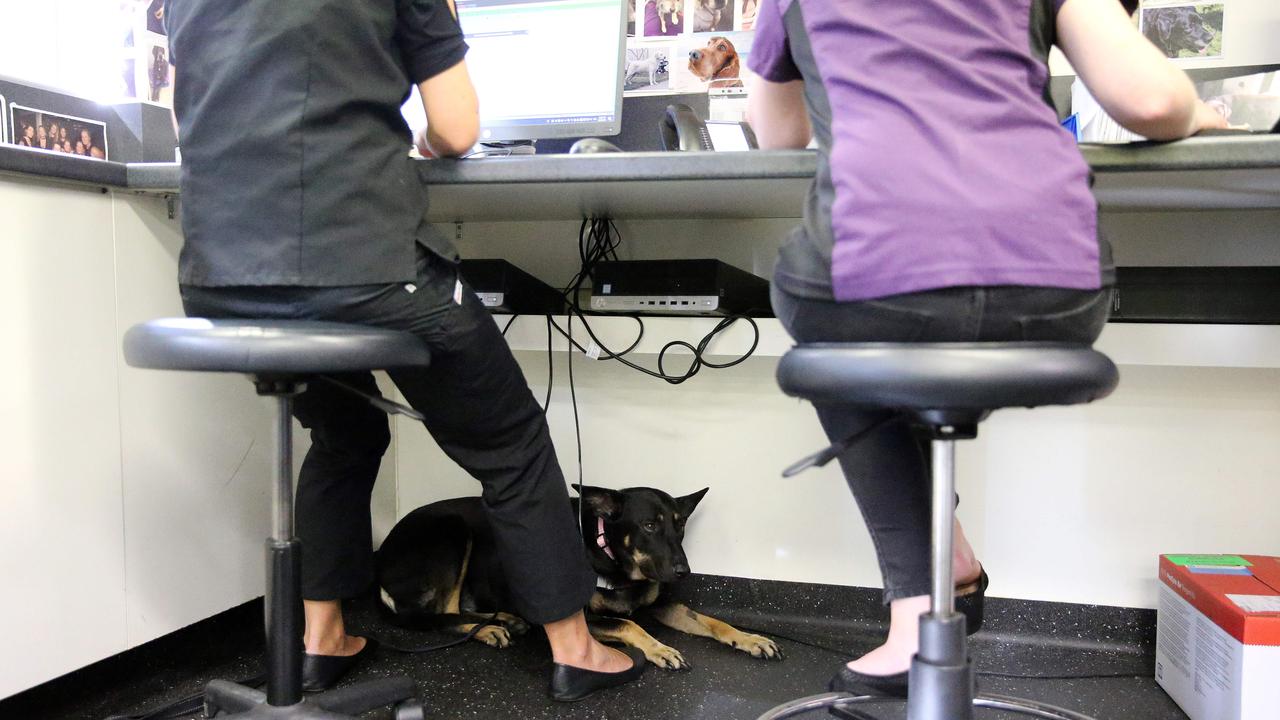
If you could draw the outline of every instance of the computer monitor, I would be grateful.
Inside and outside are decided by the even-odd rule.
[[[468,45],[467,66],[480,99],[481,142],[615,135],[620,132],[626,21],[626,0],[456,0],[457,14]],[[426,124],[416,91],[403,110],[412,127]]]

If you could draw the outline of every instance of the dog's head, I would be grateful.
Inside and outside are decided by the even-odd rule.
[[[683,8],[683,0],[658,0],[658,10],[660,14],[669,14],[682,12]]]
[[[704,9],[711,12],[723,11],[729,4],[728,0],[698,0],[698,4]]]
[[[1161,8],[1149,10],[1149,21],[1146,25],[1146,35],[1168,53],[1176,53],[1185,49],[1199,54],[1206,50],[1215,37],[1215,30],[1206,24],[1201,15],[1192,8],[1180,7],[1176,8]]]
[[[691,572],[682,546],[687,520],[707,492],[707,488],[686,496],[675,498],[660,490],[645,487],[616,490],[576,485],[588,516],[593,519],[592,525],[584,529],[589,536],[596,537],[599,520],[604,520],[605,542],[623,571],[633,580],[650,580],[660,582],[672,582],[686,576]]]
[[[691,51],[689,55],[689,71],[704,81],[738,78],[740,69],[738,55],[732,42],[727,37],[717,36],[711,38],[705,47]]]

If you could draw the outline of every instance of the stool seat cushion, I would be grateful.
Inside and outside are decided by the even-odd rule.
[[[126,332],[123,344],[125,359],[130,366],[143,368],[291,376],[359,371],[429,365],[429,351],[419,338],[407,332],[351,324],[288,320],[165,318],[134,325]]]
[[[998,408],[1080,404],[1107,396],[1118,384],[1118,370],[1108,357],[1088,347],[1071,343],[822,343],[797,346],[782,358],[776,375],[783,392],[818,403],[913,411],[934,410],[993,410]]]

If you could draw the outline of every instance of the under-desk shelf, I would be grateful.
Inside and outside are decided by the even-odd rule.
[[[1280,325],[1257,325],[1109,323],[1095,346],[1120,365],[1237,368],[1280,368]],[[719,318],[646,316],[644,337],[632,355],[655,356],[669,340],[682,340],[695,344],[718,323]],[[541,316],[521,316],[511,326],[506,335],[509,344],[516,353],[545,353],[547,349],[547,331],[545,318]],[[634,341],[638,326],[632,318],[618,316],[587,316],[597,337],[612,350],[622,350]],[[746,353],[754,336],[747,321],[739,321],[716,337],[709,345],[707,355],[722,361]],[[775,318],[755,318],[760,330],[760,341],[754,355],[760,357],[779,357],[792,347],[792,341]],[[573,324],[575,341],[589,348],[592,342],[576,317]],[[688,357],[689,351],[676,347],[669,352],[674,373],[683,369],[679,357]],[[566,339],[553,329],[554,351],[563,352],[569,348]],[[499,327],[505,327],[511,316],[494,316]],[[558,316],[555,321],[563,328],[567,328],[566,316]]]

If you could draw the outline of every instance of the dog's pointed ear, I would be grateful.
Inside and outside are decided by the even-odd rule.
[[[574,489],[578,491],[579,495],[586,507],[593,516],[602,518],[608,521],[616,521],[621,515],[624,499],[622,493],[609,489],[577,484],[573,484]]]
[[[683,516],[688,518],[692,513],[710,488],[705,488],[701,490],[689,495],[681,497],[676,499],[677,504]]]

